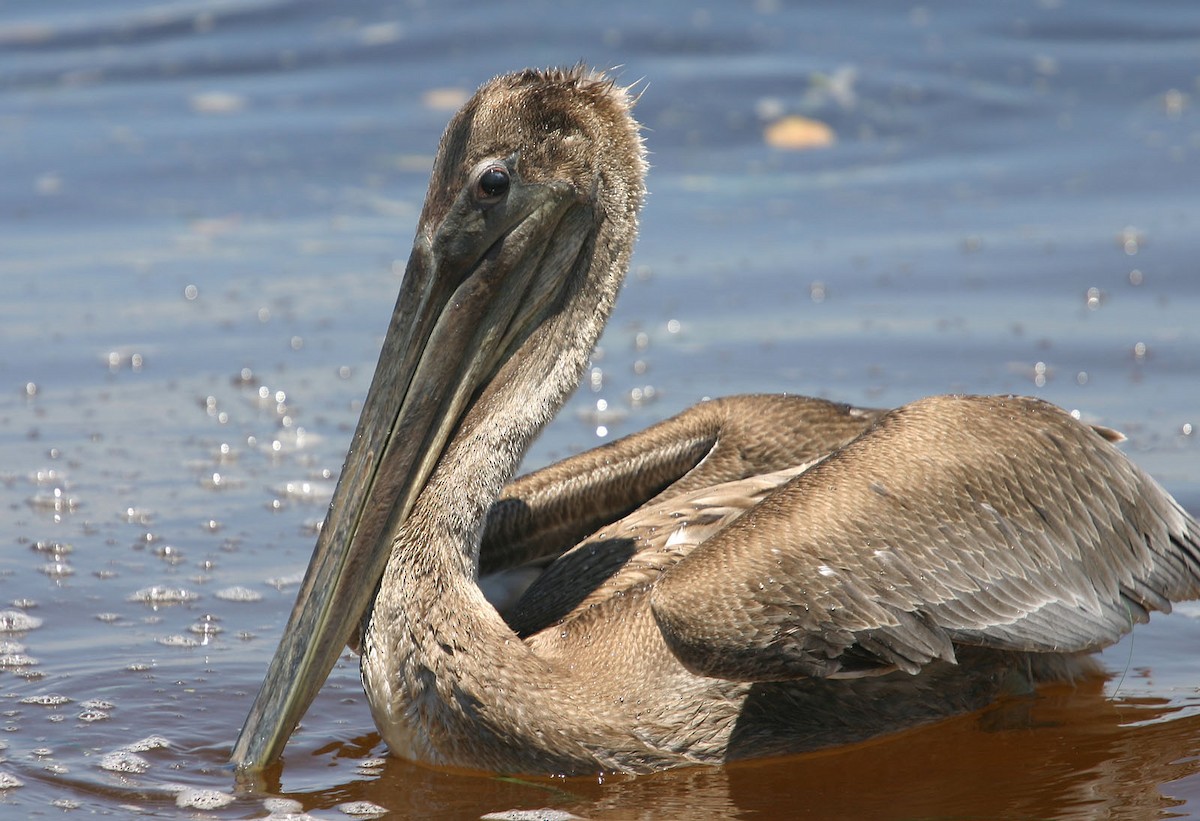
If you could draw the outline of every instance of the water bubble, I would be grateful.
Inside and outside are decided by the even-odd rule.
[[[1047,381],[1049,371],[1045,362],[1037,361],[1033,368],[1033,380],[1035,385],[1039,387],[1044,387]]]
[[[19,703],[35,705],[55,707],[72,702],[74,700],[66,696],[50,693],[52,694],[45,694],[29,696],[21,699]]]
[[[235,796],[212,789],[205,789],[185,788],[176,795],[176,806],[183,808],[192,808],[204,810],[216,809],[226,806],[235,800]]]
[[[7,790],[12,788],[16,788],[24,786],[24,783],[16,777],[6,772],[0,772],[0,790]]]
[[[125,750],[119,750],[102,756],[99,766],[103,769],[113,772],[141,774],[147,772],[150,767],[150,762],[143,757],[133,752]]]
[[[262,803],[265,809],[273,815],[293,815],[302,812],[303,808],[303,804],[299,801],[292,799],[276,797],[264,799]]]
[[[130,602],[139,602],[156,606],[190,602],[198,599],[200,595],[183,588],[171,588],[159,586],[152,586],[137,590],[125,599]]]
[[[26,668],[27,667],[35,666],[39,663],[37,660],[22,653],[12,653],[10,654],[0,654],[0,669]]]
[[[271,489],[274,493],[285,498],[308,502],[315,502],[326,503],[332,496],[334,489],[333,482],[317,482],[306,480],[287,481],[284,485]]]
[[[164,646],[171,647],[194,648],[200,646],[200,641],[180,634],[172,634],[155,639],[157,643]]]
[[[35,471],[30,477],[33,482],[38,485],[43,485],[57,483],[61,481],[64,477],[57,469],[51,468],[45,468]]]
[[[811,301],[815,303],[820,303],[824,302],[827,296],[827,289],[825,284],[820,281],[815,281],[810,285],[809,292]]]
[[[166,738],[160,735],[152,735],[122,747],[120,751],[135,753],[145,752],[150,750],[170,748],[171,744]]]
[[[210,614],[202,617],[188,628],[190,632],[206,637],[219,635],[223,630],[217,622],[217,617]]]
[[[1143,342],[1140,341],[1135,343],[1132,350],[1134,358],[1137,360],[1144,360],[1147,355],[1148,351],[1147,345]]]
[[[70,565],[63,561],[56,561],[44,564],[39,570],[46,575],[52,578],[62,578],[74,575],[75,571]]]
[[[679,320],[675,319],[669,319],[666,325],[668,333],[673,334],[678,334],[681,330],[681,324]]]
[[[126,508],[121,515],[126,523],[144,525],[148,525],[152,518],[153,514],[148,510],[131,506]]]
[[[0,633],[23,632],[39,628],[42,624],[43,620],[20,611],[13,610],[0,611]]]
[[[109,712],[95,709],[85,709],[77,715],[77,720],[87,723],[91,723],[106,720],[110,718]]]
[[[1131,285],[1136,286],[1143,284],[1144,276],[1141,270],[1137,269],[1132,269],[1128,275],[1128,279]]]
[[[581,817],[566,811],[547,808],[531,810],[520,810],[516,809],[490,813],[480,816],[481,821],[582,821]]]
[[[188,284],[184,289],[184,296],[187,301],[194,301],[199,296],[199,290],[197,286],[193,284]]]
[[[286,587],[299,584],[303,579],[304,571],[298,571],[287,576],[273,577],[266,580],[267,584],[274,587],[279,591]]]
[[[183,552],[178,548],[174,546],[165,544],[155,547],[154,553],[169,564],[178,564],[184,561]]]
[[[1098,287],[1089,287],[1085,295],[1086,305],[1089,310],[1095,310],[1099,308],[1105,295]]]
[[[47,493],[38,493],[26,500],[33,509],[57,513],[68,513],[73,512],[79,507],[79,501],[75,498],[68,496],[60,486]]]
[[[386,765],[388,759],[381,757],[363,759],[357,762],[356,767],[360,774],[367,775],[379,775],[382,770]]]
[[[68,543],[38,541],[33,544],[33,549],[41,553],[51,554],[56,557],[63,556],[74,552],[74,546]]]
[[[1167,116],[1171,119],[1179,119],[1183,112],[1187,104],[1188,98],[1186,94],[1179,90],[1172,88],[1165,92],[1162,99],[1164,110]]]
[[[1145,235],[1140,230],[1133,226],[1126,226],[1118,236],[1118,243],[1121,247],[1126,255],[1131,256],[1136,255],[1145,243]]]
[[[238,586],[232,586],[218,591],[213,595],[217,598],[226,601],[243,603],[260,601],[263,598],[261,594],[249,588]]]

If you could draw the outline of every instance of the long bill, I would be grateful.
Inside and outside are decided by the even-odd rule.
[[[511,157],[513,185],[502,205],[482,209],[465,189],[442,216],[423,216],[371,386],[333,498],[290,617],[265,678],[230,756],[241,778],[248,778],[274,762],[326,679],[347,641],[371,607],[390,554],[392,538],[407,517],[475,394],[553,306],[560,284],[551,278],[564,257],[578,256],[582,243],[580,225],[590,221],[590,209],[566,183],[522,184]]]

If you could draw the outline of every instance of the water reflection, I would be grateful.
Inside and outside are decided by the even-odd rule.
[[[1105,697],[1103,682],[1093,681],[1044,691],[1038,698],[1005,703],[980,715],[962,717],[851,748],[781,760],[737,764],[722,768],[694,768],[635,778],[583,779],[500,778],[430,769],[389,758],[376,779],[349,781],[335,790],[285,792],[308,808],[330,807],[349,799],[369,800],[404,818],[431,813],[449,817],[475,817],[505,809],[550,807],[588,818],[656,818],[805,817],[831,819],[947,817],[1010,818],[1147,818],[1181,804],[1174,794],[1194,794],[1200,787],[1196,757],[1200,752],[1200,713],[1178,717],[1179,708],[1162,699],[1112,700]],[[379,748],[379,737],[373,733],[314,750],[312,755],[360,760]]]

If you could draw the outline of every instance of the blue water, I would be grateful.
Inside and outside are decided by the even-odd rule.
[[[1200,287],[1200,7],[1178,3],[838,4],[536,3],[88,2],[0,4],[0,481],[3,487],[0,610],[17,601],[44,626],[12,637],[37,664],[0,667],[6,770],[26,785],[0,791],[0,815],[57,811],[54,800],[109,814],[130,803],[166,815],[176,810],[167,782],[228,791],[223,761],[283,624],[359,408],[392,306],[439,135],[458,101],[491,75],[531,65],[590,63],[638,85],[652,168],[635,266],[595,360],[598,387],[585,386],[528,457],[531,467],[642,427],[706,396],[783,389],[883,407],[946,391],[1035,393],[1129,434],[1127,450],[1195,512],[1200,504]],[[474,814],[555,798],[507,791],[488,780],[447,781],[396,762],[363,775],[357,762],[382,754],[347,657],[293,746],[280,788],[334,818],[338,801],[365,796],[404,815]],[[1093,794],[1112,786],[1078,774],[1102,769],[1123,773],[1108,809],[1136,818],[1147,795],[1200,796],[1195,776],[1129,771],[1139,749],[1182,760],[1196,752],[1196,621],[1185,609],[1104,655],[1125,694],[1161,705],[1169,731],[1122,738],[1095,759],[1057,761]],[[812,813],[941,812],[1071,814],[1047,797],[1068,792],[1032,769],[1010,804],[980,789],[947,791],[935,774],[890,788],[872,805],[861,788],[824,795]],[[594,788],[566,807],[594,817],[685,808],[714,817],[752,811],[734,771]],[[767,145],[765,127],[789,114],[822,121],[838,135],[833,147],[796,152]],[[141,776],[117,775],[96,766],[102,755],[155,732],[172,742]],[[754,771],[781,784],[777,809],[801,806],[805,764]],[[127,597],[152,584],[190,589],[197,602],[155,609]],[[165,643],[209,614],[224,631],[192,649]],[[236,604],[215,594],[237,584],[262,594],[261,601]],[[111,702],[108,720],[79,720],[87,698]],[[46,692],[75,699],[58,708],[20,702]],[[266,810],[244,798],[224,811],[242,817]],[[54,554],[72,575],[45,572]]]

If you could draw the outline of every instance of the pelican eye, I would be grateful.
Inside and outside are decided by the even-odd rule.
[[[477,197],[484,202],[493,202],[498,200],[508,193],[510,182],[509,171],[504,166],[495,165],[487,168],[480,176],[477,183]]]

